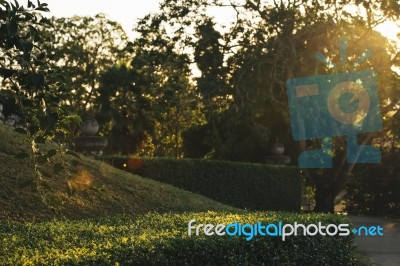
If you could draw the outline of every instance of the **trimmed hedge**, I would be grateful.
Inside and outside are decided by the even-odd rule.
[[[127,170],[139,175],[172,185],[210,198],[235,207],[256,210],[300,211],[301,203],[301,179],[298,168],[287,166],[280,166],[223,161],[190,159],[158,158],[143,158],[144,162],[143,166],[139,169],[135,171],[127,167],[129,157],[105,157],[104,159],[115,167]]]
[[[307,224],[320,222],[325,225],[331,223],[349,223],[347,217],[329,214],[320,214],[256,213],[241,212],[237,213],[215,212],[207,213],[161,214],[152,213],[134,218],[126,216],[109,218],[98,220],[64,221],[56,221],[40,223],[22,223],[7,221],[0,221],[0,265],[194,265],[340,265],[350,265],[354,262],[352,242],[353,235],[343,236],[305,236],[301,235],[288,237],[284,242],[280,237],[257,236],[247,242],[244,236],[208,236],[202,235],[188,237],[188,222],[192,219],[196,219],[196,223],[227,224],[237,221],[243,223],[276,223],[280,221],[293,224],[295,222]]]

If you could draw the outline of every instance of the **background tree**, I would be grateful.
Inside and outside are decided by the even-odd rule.
[[[243,154],[253,154],[258,146],[263,147],[269,136],[279,136],[283,138],[286,146],[292,151],[293,158],[297,158],[297,154],[308,147],[317,147],[319,142],[299,143],[292,142],[289,130],[290,124],[285,83],[288,78],[332,73],[332,69],[314,59],[317,51],[325,52],[336,66],[340,66],[339,38],[348,38],[347,64],[334,71],[353,71],[358,69],[373,68],[378,72],[378,79],[385,130],[389,127],[387,123],[397,111],[398,98],[394,97],[396,88],[393,82],[398,82],[398,75],[390,69],[395,63],[396,53],[384,37],[372,29],[386,19],[398,19],[400,13],[397,1],[387,1],[383,3],[376,1],[327,1],[323,2],[299,0],[265,1],[254,0],[233,2],[213,0],[195,1],[187,0],[163,1],[160,14],[146,17],[143,23],[160,27],[171,29],[169,33],[177,46],[186,46],[188,53],[204,41],[201,35],[196,36],[194,28],[200,29],[199,25],[206,25],[203,18],[208,7],[231,8],[236,15],[236,19],[230,29],[221,39],[221,49],[224,53],[224,61],[229,69],[227,76],[232,101],[218,126],[219,131],[226,134],[221,142],[225,144],[214,148],[220,150],[219,156],[229,159],[254,160],[254,158],[244,156],[240,157],[231,156],[237,148]],[[342,188],[355,165],[346,163],[344,140],[339,138],[335,142],[335,156],[334,167],[329,170],[304,170],[308,180],[316,187],[317,211],[333,211],[333,199]],[[197,62],[199,69],[203,69],[198,85],[202,86],[201,82],[213,77],[202,64],[201,57],[202,53],[197,50]],[[350,67],[367,48],[371,49],[373,57],[354,68]],[[209,65],[219,58],[216,46],[208,45],[205,54],[214,52],[215,60],[211,60]],[[370,133],[359,138],[360,143],[367,143],[373,138]],[[213,86],[218,87],[218,81],[214,74]],[[207,30],[212,37],[212,30]],[[241,142],[248,145],[237,145]],[[352,13],[346,10],[358,11]]]
[[[127,49],[128,41],[126,34],[120,25],[116,22],[110,20],[103,14],[99,14],[93,17],[82,17],[76,16],[68,18],[52,18],[51,22],[57,30],[53,30],[46,27],[42,29],[42,34],[46,36],[46,40],[45,47],[48,57],[56,67],[60,93],[63,97],[63,104],[70,107],[82,114],[93,104],[94,99],[98,96],[99,80],[100,74],[108,68],[112,66],[117,62],[127,62],[129,53]]]
[[[213,157],[219,151],[223,144],[222,133],[218,130],[219,126],[219,118],[223,112],[227,110],[230,102],[230,91],[226,81],[227,68],[224,65],[224,54],[220,43],[222,36],[215,28],[215,23],[208,17],[204,17],[204,20],[200,20],[196,26],[194,46],[194,56],[193,60],[201,74],[196,78],[197,86],[203,106],[203,110],[206,120],[205,124],[190,128],[186,130],[184,135],[185,149],[186,156],[191,157],[202,157],[213,151]]]
[[[131,154],[136,152],[148,134],[151,134],[154,130],[154,123],[151,114],[151,104],[148,98],[143,95],[135,85],[135,79],[132,69],[124,64],[107,69],[101,76],[100,81],[99,96],[96,98],[95,103],[97,114],[97,118],[101,127],[100,132],[108,137],[109,144],[105,153],[112,153]]]
[[[199,112],[199,103],[197,93],[190,78],[191,73],[189,68],[187,56],[179,53],[174,46],[172,41],[163,31],[153,30],[146,25],[141,25],[138,29],[140,35],[131,47],[134,52],[130,66],[117,69],[113,68],[103,75],[98,104],[99,104],[102,116],[107,116],[111,109],[112,116],[105,119],[105,129],[109,130],[111,138],[111,148],[110,152],[127,154],[134,153],[145,155],[170,156],[179,157],[183,156],[182,143],[182,132],[193,124],[201,123],[202,117]]]

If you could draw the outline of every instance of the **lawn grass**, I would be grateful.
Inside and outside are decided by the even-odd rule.
[[[1,203],[0,214],[0,219],[27,220],[47,220],[55,218],[77,219],[94,218],[124,214],[135,215],[154,211],[161,212],[201,211],[214,210],[233,210],[233,208],[201,196],[176,188],[172,186],[138,176],[116,169],[105,163],[81,155],[79,159],[69,154],[61,158],[58,154],[54,159],[55,162],[65,162],[70,166],[68,171],[63,171],[57,174],[53,174],[52,163],[48,163],[41,171],[48,174],[44,177],[43,184],[44,192],[42,196],[38,193],[35,183],[30,182],[35,179],[33,172],[34,166],[29,159],[16,159],[15,155],[28,151],[28,146],[25,141],[26,136],[16,132],[10,127],[0,124],[0,199]],[[93,184],[89,190],[69,194],[68,179],[80,177],[84,172],[84,178],[88,176],[93,179]],[[44,150],[56,148],[55,144],[47,144],[40,148]]]

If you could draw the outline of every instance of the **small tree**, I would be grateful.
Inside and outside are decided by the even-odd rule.
[[[14,102],[22,114],[24,127],[16,130],[27,134],[27,142],[31,144],[30,153],[23,152],[15,156],[22,159],[30,157],[33,161],[35,176],[34,183],[40,195],[44,196],[46,179],[41,166],[47,162],[59,151],[63,154],[68,153],[76,155],[72,152],[64,149],[43,151],[37,144],[52,140],[62,143],[68,140],[71,132],[70,127],[74,122],[78,123],[79,119],[60,106],[61,98],[59,94],[59,84],[55,83],[55,73],[44,47],[44,38],[40,30],[45,27],[52,27],[51,22],[40,14],[48,11],[47,4],[37,1],[37,5],[29,0],[26,7],[20,5],[16,2],[0,1],[0,75],[3,88],[0,92],[2,96],[7,98]],[[53,167],[55,174],[64,169],[63,164],[57,163]],[[47,199],[42,196],[43,201]]]

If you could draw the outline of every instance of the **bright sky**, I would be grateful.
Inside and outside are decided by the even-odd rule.
[[[154,12],[158,10],[160,0],[128,0],[130,1],[122,0],[49,0],[43,0],[42,2],[48,3],[51,16],[62,17],[70,17],[75,15],[84,16],[92,16],[101,13],[105,13],[112,20],[119,22],[130,37],[133,37],[132,30],[138,18],[141,18],[150,12]]]
[[[110,0],[41,0],[44,2],[48,3],[51,16],[62,17],[69,17],[74,15],[85,16],[92,16],[101,13],[107,14],[110,19],[119,22],[130,37],[133,38],[133,34],[132,30],[138,18],[141,18],[150,12],[156,12],[161,1],[161,0]],[[394,23],[384,23],[377,28],[384,35],[391,39],[395,39],[396,35],[400,33],[400,28],[395,26]],[[229,21],[230,10],[223,10],[222,13],[220,9],[218,10],[209,10],[211,15],[216,17],[218,22],[224,22]]]

